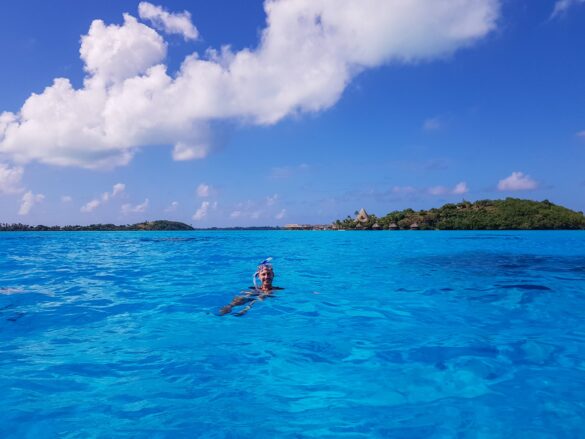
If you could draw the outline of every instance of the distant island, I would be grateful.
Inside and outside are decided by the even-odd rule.
[[[374,215],[368,215],[364,209],[355,212],[356,216],[334,221],[332,228],[340,230],[580,230],[585,229],[585,217],[582,212],[576,212],[564,207],[556,205],[547,200],[540,202],[529,200],[510,198],[503,200],[482,200],[474,202],[465,201],[455,204],[450,203],[438,208],[416,211],[409,209],[391,212],[384,216],[379,218]]]
[[[585,217],[583,212],[578,212],[554,204],[547,200],[539,202],[530,200],[507,198],[503,200],[481,200],[474,202],[465,201],[456,204],[448,203],[439,208],[417,211],[410,209],[391,212],[382,217],[367,213],[363,208],[342,220],[337,220],[330,224],[287,224],[282,227],[276,226],[225,227],[196,228],[181,222],[164,220],[148,221],[129,225],[95,224],[84,226],[49,226],[0,223],[0,232],[5,231],[226,231],[309,230],[585,230]]]
[[[46,226],[42,225],[32,226],[21,224],[14,224],[0,223],[0,231],[172,231],[195,230],[189,225],[181,222],[161,220],[150,221],[128,225],[100,224],[95,224],[87,226],[81,226],[77,225],[69,226]]]

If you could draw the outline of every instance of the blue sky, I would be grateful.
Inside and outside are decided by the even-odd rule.
[[[164,218],[184,221],[197,227],[302,223],[328,223],[363,207],[379,216],[396,209],[438,207],[443,203],[509,196],[549,201],[585,211],[585,4],[584,0],[442,0],[385,1],[275,0],[266,5],[261,1],[217,1],[115,2],[59,0],[51,2],[26,0],[4,4],[0,28],[0,51],[3,55],[0,84],[0,221],[45,224],[131,223]]]

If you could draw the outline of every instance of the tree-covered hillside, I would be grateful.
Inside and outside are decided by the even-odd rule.
[[[46,226],[42,225],[34,226],[25,225],[20,223],[16,224],[0,223],[0,231],[138,231],[142,230],[149,231],[169,231],[194,230],[191,226],[181,222],[162,220],[146,222],[129,225],[99,224],[94,224],[87,226],[81,226],[77,225],[69,226]]]
[[[334,223],[334,227],[345,229],[406,229],[417,228],[421,230],[521,230],[576,229],[585,229],[585,217],[582,212],[576,212],[545,200],[541,202],[510,198],[503,200],[482,200],[471,203],[466,201],[456,204],[447,204],[439,208],[416,211],[409,209],[391,212],[383,217],[377,217],[371,214],[366,221],[360,222],[349,216],[343,220],[338,220]]]

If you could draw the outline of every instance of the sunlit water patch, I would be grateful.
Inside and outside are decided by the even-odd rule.
[[[585,437],[585,232],[250,232],[131,232],[5,233],[0,235],[0,432],[2,437],[243,437],[416,438]],[[268,256],[274,256],[275,284],[286,288],[271,298],[256,303],[244,317],[218,316],[218,310],[250,285],[255,265]]]

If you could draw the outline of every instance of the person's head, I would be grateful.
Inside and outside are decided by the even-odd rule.
[[[263,288],[270,287],[272,286],[272,282],[274,277],[274,272],[272,266],[267,264],[263,264],[258,267],[257,276],[260,280],[261,284]]]

